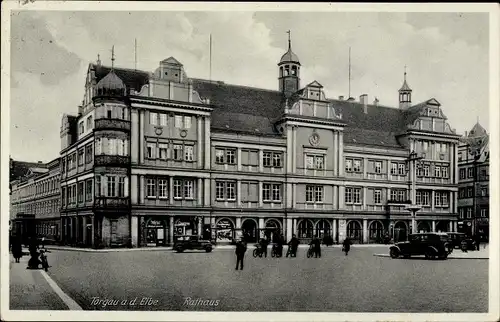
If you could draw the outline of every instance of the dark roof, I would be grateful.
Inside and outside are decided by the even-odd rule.
[[[197,79],[193,79],[193,86],[203,99],[210,98],[210,104],[214,106],[212,114],[212,127],[224,130],[228,130],[227,125],[231,131],[236,131],[257,134],[278,135],[278,133],[274,128],[273,121],[281,115],[281,109],[282,95],[277,91],[253,88],[206,81]]]
[[[402,86],[399,91],[412,91],[408,84],[407,85],[407,81],[405,79],[404,82]]]
[[[10,181],[18,180],[24,177],[28,174],[30,169],[35,168],[47,168],[47,164],[34,162],[28,162],[11,160],[10,165]]]
[[[149,73],[142,71],[115,67],[113,70],[118,77],[125,83],[127,87],[135,90],[136,91],[140,91],[142,87],[149,82]],[[95,71],[96,81],[98,82],[107,75],[108,75],[111,70],[111,67],[101,65],[93,64],[91,65]]]
[[[99,88],[112,89],[124,89],[125,85],[123,81],[118,77],[114,71],[115,70],[111,70],[105,77],[98,81],[97,86],[98,90]]]

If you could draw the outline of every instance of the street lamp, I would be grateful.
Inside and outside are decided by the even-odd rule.
[[[411,204],[405,207],[405,209],[411,211],[412,233],[417,233],[416,220],[416,215],[417,211],[421,209],[421,206],[416,204],[416,162],[424,158],[418,157],[416,151],[411,151],[407,160],[407,162],[410,166],[410,170],[409,177],[410,175],[411,195],[411,199],[410,197]]]

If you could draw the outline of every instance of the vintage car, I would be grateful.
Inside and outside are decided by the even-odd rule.
[[[453,250],[449,236],[445,233],[417,233],[408,235],[408,241],[399,242],[390,247],[390,256],[393,258],[400,258],[398,257],[409,258],[418,255],[424,255],[428,259],[433,259],[437,258],[442,259],[446,259]]]
[[[212,252],[213,247],[210,241],[202,239],[202,237],[194,235],[189,235],[185,236],[175,236],[177,237],[174,243],[173,249],[178,252],[182,252],[186,250],[203,250],[207,252]]]
[[[464,239],[467,242],[467,246],[468,250],[474,250],[475,248],[475,243],[473,239],[468,237],[467,235],[463,233],[453,232],[449,232],[447,233],[450,238],[450,242],[453,248],[461,248],[461,243]]]

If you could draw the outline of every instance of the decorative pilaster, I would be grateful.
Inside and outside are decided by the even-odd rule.
[[[209,207],[211,205],[210,192],[211,183],[210,179],[206,178],[204,180],[204,205],[205,207]],[[236,192],[239,193],[239,191]]]
[[[201,117],[197,117],[197,156],[196,154],[198,168],[200,168],[200,170],[203,166],[203,160],[202,145],[203,147],[202,135],[203,131],[202,130],[202,119]]]
[[[433,219],[431,223],[432,227],[432,232],[436,232],[436,221],[434,220]]]
[[[343,144],[343,139],[344,135],[343,132],[339,132],[339,143],[338,156],[339,160],[338,165],[339,176],[344,176],[344,163]]]
[[[338,131],[334,131],[333,150],[333,176],[337,176],[338,175],[339,157],[339,151],[338,153],[339,145],[339,141],[338,143],[339,138]]]
[[[141,109],[139,113],[139,136],[138,140],[139,142],[138,146],[139,152],[139,163],[142,164],[144,163],[144,156],[145,146],[144,141],[145,143],[144,132],[145,114],[144,110]],[[136,138],[132,136],[131,138],[132,140],[136,139]]]
[[[169,178],[169,195],[168,193],[169,199],[169,204],[172,205],[173,205],[174,201],[174,189],[173,178],[171,175]]]
[[[203,201],[202,178],[198,178],[197,181],[197,203],[199,206],[203,206]]]
[[[366,244],[367,244],[369,239],[368,228],[368,223],[367,219],[363,219],[363,243]]]
[[[258,184],[259,203],[259,207],[262,207],[263,205],[263,182],[261,181],[259,181]]]
[[[209,117],[205,117],[204,139],[205,145],[205,169],[210,169],[211,161],[211,133],[210,129],[211,125],[211,121]]]
[[[140,175],[139,180],[139,192],[140,190],[139,198],[139,202],[140,204],[144,204],[145,192],[145,183],[144,176],[142,175]]]
[[[297,128],[298,127],[294,126],[292,128],[293,137],[292,142],[292,152],[293,150],[292,157],[292,172],[295,173],[296,173],[296,169],[297,151]]]

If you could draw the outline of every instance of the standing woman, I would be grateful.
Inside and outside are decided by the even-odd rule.
[[[22,244],[21,240],[19,236],[15,236],[13,239],[12,246],[12,253],[16,263],[17,263],[21,262],[19,261],[23,254],[22,251]]]
[[[351,242],[349,238],[350,237],[346,237],[344,241],[343,240],[343,245],[342,249],[345,253],[346,257],[347,256],[349,251],[350,251],[350,247],[352,243]]]

